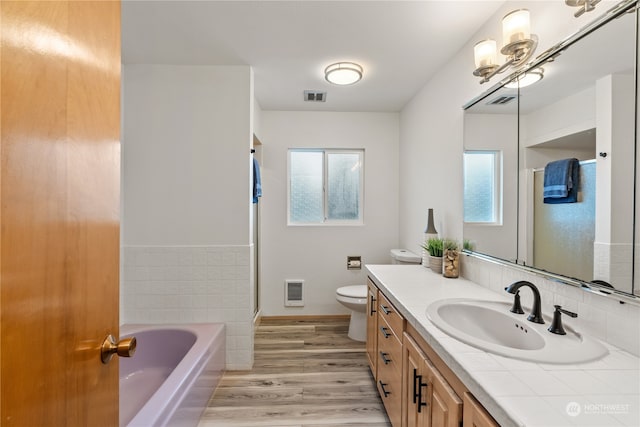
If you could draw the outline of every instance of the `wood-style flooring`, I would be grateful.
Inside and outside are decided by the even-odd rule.
[[[254,367],[251,371],[232,371],[226,372],[200,421],[199,427],[214,427],[294,426],[301,427],[350,426],[386,427],[390,425],[367,363],[364,343],[354,342],[347,337],[348,318],[328,318],[287,320],[266,318],[256,327]]]

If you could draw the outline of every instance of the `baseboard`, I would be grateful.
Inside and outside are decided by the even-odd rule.
[[[306,321],[321,320],[347,320],[350,318],[350,314],[337,314],[335,315],[291,315],[269,316],[261,316],[261,320],[302,320]]]

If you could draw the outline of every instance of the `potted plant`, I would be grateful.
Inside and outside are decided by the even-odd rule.
[[[443,239],[435,237],[435,238],[431,237],[422,246],[429,254],[429,266],[433,272],[442,273],[443,247]]]
[[[459,245],[457,241],[449,239],[443,239],[443,259],[442,273],[444,277],[455,278],[459,277]]]

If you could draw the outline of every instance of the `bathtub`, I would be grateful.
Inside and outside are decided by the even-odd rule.
[[[225,363],[225,326],[221,324],[187,324],[183,325],[122,325],[120,329],[121,338],[136,336],[137,348],[133,358],[119,358],[120,380],[120,427],[158,427],[169,426],[190,427],[197,426],[199,419],[224,371]]]

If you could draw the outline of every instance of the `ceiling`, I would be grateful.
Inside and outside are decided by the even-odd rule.
[[[241,65],[249,65],[253,68],[255,97],[263,110],[380,111],[399,111],[442,65],[454,56],[504,2],[484,0],[360,1],[316,1],[308,0],[286,1],[147,1],[124,0],[122,4],[122,59],[124,64]],[[364,78],[356,85],[339,87],[324,81],[323,70],[328,64],[340,61],[352,61],[364,66]],[[326,103],[303,102],[303,90],[327,91]],[[469,51],[471,67],[473,52]]]

